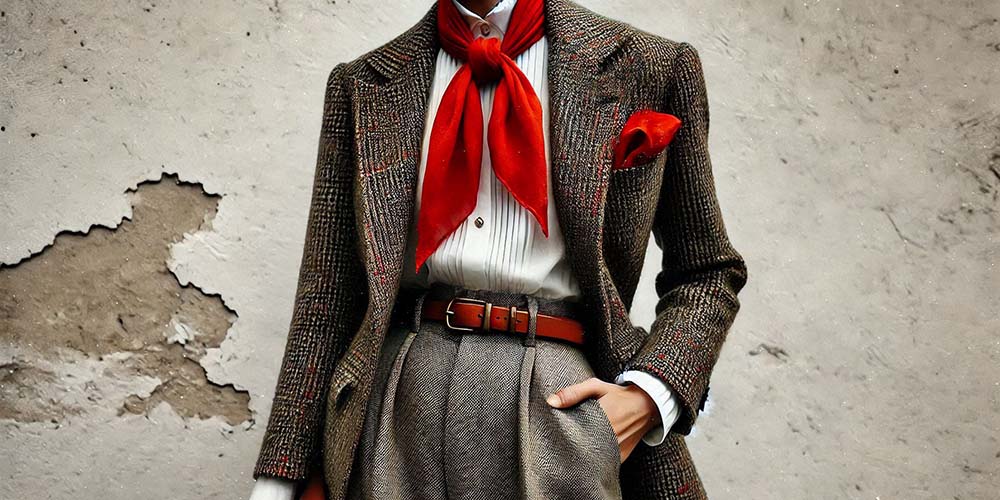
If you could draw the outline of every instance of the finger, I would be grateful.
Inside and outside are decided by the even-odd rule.
[[[549,396],[546,401],[552,406],[560,408],[574,405],[588,398],[604,396],[609,390],[608,386],[615,386],[596,377],[592,377],[583,381],[563,388]]]

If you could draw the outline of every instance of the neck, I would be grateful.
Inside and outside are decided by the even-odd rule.
[[[471,11],[485,18],[486,15],[500,0],[458,0],[462,5]]]

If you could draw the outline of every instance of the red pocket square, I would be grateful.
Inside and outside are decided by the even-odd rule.
[[[617,139],[615,147],[614,169],[628,168],[646,159],[653,158],[665,149],[670,142],[681,125],[680,119],[673,115],[645,109],[636,112],[631,115],[624,126],[621,134]]]

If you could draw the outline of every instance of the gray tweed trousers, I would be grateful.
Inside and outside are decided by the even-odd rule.
[[[544,399],[559,388],[593,377],[592,370],[579,346],[534,336],[534,313],[559,314],[566,303],[525,295],[463,289],[463,296],[486,298],[497,305],[513,305],[530,310],[528,335],[453,331],[438,321],[414,319],[390,326],[381,354],[348,487],[349,500],[495,500],[514,499],[621,500],[619,453],[616,435],[596,398],[567,409],[551,408]]]

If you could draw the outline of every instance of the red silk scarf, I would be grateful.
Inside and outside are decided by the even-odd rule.
[[[437,26],[440,43],[447,53],[463,63],[446,88],[432,125],[418,217],[416,257],[416,270],[455,229],[471,214],[476,205],[483,149],[483,115],[478,86],[497,82],[495,98],[488,125],[487,138],[493,172],[518,202],[534,215],[544,234],[548,238],[546,166],[540,102],[530,82],[513,60],[543,36],[543,0],[518,0],[512,12],[509,26],[501,41],[495,38],[475,38],[467,22],[451,0],[438,0]]]

